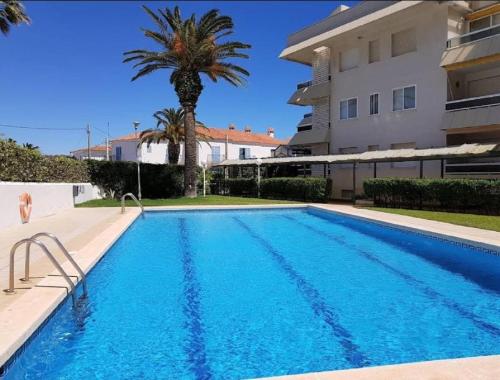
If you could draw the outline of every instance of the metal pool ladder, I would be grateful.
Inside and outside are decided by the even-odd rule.
[[[49,250],[44,243],[42,243],[38,238],[45,237],[49,238],[55,242],[61,250],[66,259],[71,263],[78,273],[81,278],[83,290],[83,296],[86,298],[87,294],[86,277],[80,266],[76,262],[58,238],[53,234],[45,232],[40,232],[29,238],[23,239],[14,244],[11,249],[10,254],[9,281],[9,288],[4,290],[5,293],[10,294],[15,293],[14,282],[14,259],[16,251],[21,245],[26,244],[25,261],[25,276],[20,280],[26,282],[30,280],[30,255],[31,245],[35,244],[39,246],[68,284],[70,289],[69,293],[72,295],[73,305],[76,305],[75,285],[61,265]]]
[[[144,211],[144,208],[141,202],[137,199],[133,193],[125,193],[121,198],[121,213],[123,214],[125,211],[125,199],[126,197],[130,197],[136,204],[141,210],[141,215]]]

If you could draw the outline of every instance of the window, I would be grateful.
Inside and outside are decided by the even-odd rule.
[[[379,94],[377,93],[375,93],[370,95],[370,105],[369,114],[371,115],[375,115],[379,114]]]
[[[500,13],[498,13],[493,15],[485,17],[472,21],[470,21],[469,26],[469,32],[475,32],[480,30],[489,28],[500,24]]]
[[[490,16],[479,19],[470,22],[469,26],[469,30],[470,32],[474,32],[482,29],[489,28],[491,25],[491,21]]]
[[[353,154],[358,153],[358,147],[354,146],[353,147],[349,147],[339,148],[339,154]],[[352,164],[350,163],[341,163],[343,164],[339,164],[336,166],[340,169],[345,169],[352,168]]]
[[[220,146],[212,146],[211,150],[212,152],[212,161],[213,163],[217,163],[221,161],[220,152]]]
[[[392,57],[396,57],[404,54],[412,52],[417,50],[416,41],[416,32],[415,28],[411,28],[392,34],[391,39],[391,45]]]
[[[250,148],[240,148],[239,151],[239,159],[247,159],[251,158],[250,153]]]
[[[359,62],[359,49],[355,48],[353,48],[340,53],[339,54],[339,60],[340,64],[339,71],[343,72],[357,67]]]
[[[121,146],[117,146],[115,149],[115,160],[117,161],[121,161],[122,157],[122,150]]]
[[[349,98],[351,99],[341,100],[340,103],[340,120],[352,119],[357,117],[357,98]]]
[[[393,111],[399,111],[408,109],[412,109],[416,108],[416,86],[410,86],[402,88],[393,89]]]
[[[369,41],[369,63],[373,63],[379,61],[380,61],[380,53],[379,40],[372,40],[374,41]]]

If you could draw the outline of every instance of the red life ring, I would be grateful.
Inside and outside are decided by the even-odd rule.
[[[20,204],[19,202],[20,215],[22,223],[28,223],[29,221],[32,209],[32,199],[30,194],[25,192],[19,196],[19,198]]]

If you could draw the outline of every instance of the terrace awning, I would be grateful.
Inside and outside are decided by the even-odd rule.
[[[460,146],[421,149],[399,149],[391,150],[371,151],[355,154],[305,156],[297,157],[266,158],[260,159],[230,160],[223,161],[214,166],[224,167],[227,166],[246,166],[269,165],[302,164],[325,164],[358,163],[391,162],[413,161],[434,160],[458,158],[483,157],[500,156],[500,144],[464,144]]]

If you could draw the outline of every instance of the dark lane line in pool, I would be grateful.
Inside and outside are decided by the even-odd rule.
[[[184,293],[186,302],[183,307],[183,311],[186,319],[186,327],[188,331],[188,338],[185,348],[192,371],[196,379],[203,380],[213,378],[207,360],[206,349],[204,337],[204,330],[200,306],[201,290],[196,274],[188,231],[185,218],[179,218],[179,231],[181,240],[182,258],[182,262],[184,277]]]
[[[314,313],[319,317],[330,327],[344,349],[346,354],[346,358],[354,367],[362,367],[370,365],[368,358],[362,353],[357,345],[352,341],[353,337],[349,331],[340,324],[339,319],[334,311],[323,299],[317,290],[304,279],[293,267],[280,252],[276,249],[265,239],[259,235],[238,217],[232,217],[241,227],[247,231],[249,235],[261,244],[267,251],[281,268],[295,284],[311,307]]]
[[[440,302],[457,313],[473,322],[478,327],[494,336],[500,336],[500,329],[494,325],[484,321],[478,316],[468,310],[464,307],[448,298],[411,275],[404,272],[386,263],[367,251],[349,243],[343,238],[323,231],[307,224],[293,217],[284,214],[282,217],[294,222],[315,233],[334,241],[351,249],[372,262],[381,266],[412,284],[429,297]]]

